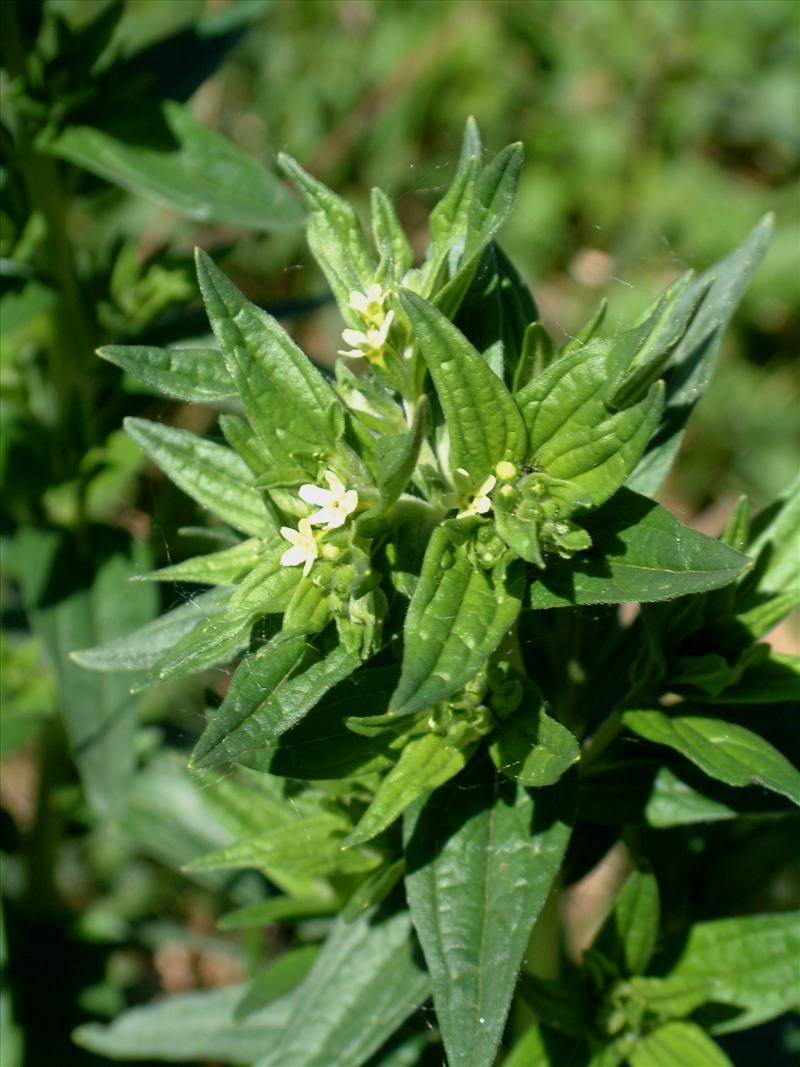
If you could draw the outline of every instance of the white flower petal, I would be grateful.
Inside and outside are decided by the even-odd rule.
[[[345,522],[347,517],[345,513],[339,510],[334,510],[332,509],[327,520],[327,529],[331,530],[341,527]]]
[[[337,354],[343,356],[355,359],[364,358],[364,354],[361,350],[353,349],[351,350],[337,350]]]
[[[280,532],[281,536],[294,545],[298,544],[302,538],[302,535],[295,529],[287,527],[281,527]]]
[[[356,490],[349,490],[345,492],[340,505],[343,512],[347,515],[351,514],[357,509],[358,503],[358,494]]]
[[[327,490],[312,484],[303,484],[299,490],[299,495],[301,499],[307,503],[313,504],[319,507],[325,507],[329,505],[333,502],[333,495]]]
[[[324,471],[324,477],[330,487],[330,493],[327,494],[331,502],[338,501],[342,498],[345,493],[345,486],[336,474],[330,470]]]
[[[494,475],[490,475],[476,491],[475,495],[476,497],[480,496],[481,497],[485,496],[493,490],[496,484],[497,479]]]
[[[280,561],[281,565],[290,567],[299,565],[307,560],[307,553],[301,546],[295,546],[286,550],[282,555]]]
[[[476,497],[473,501],[470,509],[472,513],[481,514],[488,512],[491,508],[491,502],[489,498],[485,496]]]
[[[348,328],[342,331],[342,339],[348,344],[354,347],[369,345],[369,338],[364,332]]]
[[[348,303],[349,307],[363,315],[367,312],[369,296],[357,291],[354,291],[349,294]]]

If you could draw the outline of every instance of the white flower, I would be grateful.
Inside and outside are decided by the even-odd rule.
[[[488,476],[479,488],[473,490],[469,489],[469,473],[460,467],[455,473],[456,488],[460,491],[462,500],[467,499],[456,516],[457,519],[468,517],[474,515],[484,514],[491,510],[492,505],[489,495],[495,487],[498,479],[493,475]]]
[[[349,294],[348,307],[357,312],[367,323],[380,327],[385,320],[385,313],[384,304],[389,293],[376,283],[372,283],[367,289],[366,293],[354,291]]]
[[[326,489],[312,484],[303,484],[299,490],[299,496],[307,503],[314,504],[320,509],[309,517],[307,521],[312,525],[324,525],[330,530],[342,526],[349,515],[356,510],[358,503],[358,494],[356,490],[348,490],[334,472],[326,469],[324,476],[330,488]]]
[[[304,564],[303,573],[307,577],[312,565],[319,555],[319,548],[308,518],[301,518],[298,524],[298,530],[283,526],[280,531],[282,537],[291,543],[291,547],[284,552],[280,560],[281,565],[290,567]]]
[[[342,334],[344,342],[352,347],[346,350],[339,350],[338,354],[354,358],[364,358],[371,360],[380,358],[388,337],[388,333],[394,317],[394,312],[389,310],[380,326],[369,326],[365,332],[352,329],[345,329]]]

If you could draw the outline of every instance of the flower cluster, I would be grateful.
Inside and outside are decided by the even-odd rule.
[[[326,470],[323,475],[328,484],[328,489],[312,484],[302,484],[298,494],[304,502],[317,506],[319,510],[299,521],[297,530],[283,526],[280,531],[283,538],[290,542],[291,547],[284,552],[280,561],[283,566],[304,566],[303,575],[307,575],[320,553],[320,547],[313,526],[324,526],[323,533],[341,527],[358,506],[358,494],[356,490],[349,490],[333,471]]]
[[[343,340],[351,348],[339,350],[338,354],[353,358],[365,358],[370,361],[381,360],[388,340],[388,334],[395,316],[392,310],[386,311],[385,304],[389,294],[379,284],[375,283],[369,286],[366,293],[354,291],[350,293],[348,307],[358,313],[364,321],[365,330],[345,329],[342,334]]]

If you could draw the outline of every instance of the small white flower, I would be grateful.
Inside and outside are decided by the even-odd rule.
[[[312,484],[303,484],[298,491],[301,499],[308,503],[316,505],[319,509],[306,520],[312,525],[323,525],[330,530],[342,526],[349,515],[356,510],[358,503],[358,494],[356,490],[348,490],[334,472],[326,469],[324,476],[330,488],[326,489]]]
[[[346,350],[339,350],[338,354],[354,358],[364,358],[371,360],[380,358],[387,341],[388,334],[394,317],[394,312],[390,310],[379,327],[375,326],[369,326],[366,332],[350,329],[345,329],[342,334],[344,342],[352,347]]]
[[[307,576],[314,562],[319,556],[319,547],[314,535],[309,519],[303,518],[299,521],[297,530],[287,527],[281,527],[280,532],[282,537],[290,542],[291,546],[282,555],[280,561],[281,565],[291,567],[304,564],[303,575]]]
[[[389,293],[376,283],[372,283],[367,289],[366,293],[354,291],[349,294],[348,307],[357,312],[367,323],[380,327],[385,319],[385,311],[384,304]]]
[[[498,479],[493,475],[488,476],[479,488],[472,490],[468,489],[470,476],[466,470],[459,468],[455,473],[456,486],[460,493],[462,501],[466,498],[466,502],[456,515],[457,519],[468,517],[474,515],[484,514],[491,510],[492,505],[489,495],[495,487]]]

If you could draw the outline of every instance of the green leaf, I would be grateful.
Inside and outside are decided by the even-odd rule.
[[[467,470],[477,487],[491,474],[499,461],[506,460],[518,465],[524,459],[526,450],[526,434],[522,418],[510,393],[469,342],[437,309],[409,290],[402,290],[401,302],[410,319],[441,403],[449,433],[451,471],[462,468]]]
[[[161,114],[151,116],[149,144],[126,142],[101,130],[87,126],[69,125],[54,139],[43,143],[40,147],[128,190],[180,214],[202,222],[242,226],[258,231],[291,228],[302,224],[303,214],[298,204],[277,178],[226,138],[198,123],[187,109],[172,100],[161,104]]]
[[[398,499],[405,489],[415,469],[422,444],[430,428],[430,404],[424,395],[418,403],[409,432],[396,434],[386,434],[379,437],[376,447],[376,461],[378,486],[381,494],[381,508],[388,508]]]
[[[628,483],[631,488],[646,495],[654,495],[667,473],[680,444],[687,421],[711,378],[721,337],[770,241],[773,228],[773,216],[767,215],[754,229],[740,248],[705,272],[683,296],[682,301],[691,302],[698,291],[707,291],[686,332],[673,351],[665,374],[666,390],[666,404],[659,431]]]
[[[139,576],[140,580],[172,582],[187,582],[212,585],[231,585],[239,581],[255,567],[259,560],[263,551],[263,542],[255,538],[250,538],[231,547],[217,552],[195,557],[167,567]]]
[[[259,753],[273,745],[279,736],[299,721],[327,691],[354,671],[359,664],[359,658],[341,646],[334,647],[327,655],[321,657],[310,649],[303,635],[282,639],[279,634],[276,639],[244,659],[237,669],[222,705],[217,709],[196,747],[192,760],[196,766],[212,766],[226,760],[257,761]]]
[[[613,952],[614,958],[618,955],[625,974],[634,975],[643,974],[647,969],[653,953],[658,935],[660,915],[660,902],[658,884],[653,874],[647,871],[634,871],[627,879],[616,901],[612,915],[609,920],[609,928],[619,946],[619,953]],[[599,946],[603,951],[604,937],[601,931]]]
[[[688,825],[699,822],[712,822],[736,817],[738,812],[727,804],[718,799],[706,795],[691,786],[667,767],[661,767],[656,774],[645,808],[647,823],[656,828],[664,828],[679,825]]]
[[[757,617],[760,606],[771,599],[788,598],[800,603],[800,555],[797,550],[797,531],[800,527],[800,477],[781,497],[757,516],[752,523],[747,551],[755,560],[754,570],[742,584],[736,599],[736,615],[748,625],[750,612]],[[762,630],[755,635],[761,636]]]
[[[205,253],[198,249],[196,257],[199,283],[210,321],[224,355],[226,365],[236,384],[250,422],[270,455],[276,458],[278,467],[297,465],[298,458],[324,454],[334,449],[344,430],[344,408],[331,386],[273,318],[247,300]]]
[[[293,728],[281,736],[269,759],[269,772],[274,775],[311,780],[324,780],[359,776],[390,767],[393,762],[393,742],[384,734],[367,737],[354,732],[345,725],[345,720],[384,714],[397,682],[397,669],[391,668],[367,668],[356,672],[338,684]]]
[[[746,728],[717,719],[691,715],[671,716],[659,711],[627,711],[623,720],[634,732],[651,741],[671,747],[693,762],[708,775],[732,786],[760,785],[792,800],[795,804],[800,805],[800,772],[770,743]]]
[[[673,976],[665,978],[635,976],[626,981],[636,999],[644,1001],[648,1010],[662,1019],[681,1018],[691,1014],[712,998],[712,984],[704,978]]]
[[[78,1027],[72,1038],[82,1048],[101,1056],[113,1059],[138,1061],[149,1059],[188,1063],[209,1058],[232,1064],[253,1063],[275,1040],[280,1040],[291,1012],[291,1000],[283,997],[245,1020],[236,1022],[233,1014],[247,988],[242,984],[215,990],[171,996],[146,1006],[127,1010],[108,1027],[94,1023]]]
[[[526,284],[511,262],[497,244],[491,243],[485,249],[469,290],[463,301],[456,320],[456,325],[497,375],[511,384],[524,347],[524,339],[528,327],[538,316],[536,306]]]
[[[371,207],[372,229],[376,247],[380,256],[380,262],[377,275],[379,281],[386,277],[396,285],[401,282],[405,274],[413,264],[413,253],[400,223],[393,205],[382,190],[373,187],[371,194]]]
[[[637,464],[658,424],[663,404],[663,392],[660,386],[654,385],[642,400],[619,412],[610,406],[609,391],[645,341],[645,329],[628,332],[610,340],[595,342],[557,360],[517,394],[515,398],[527,426],[531,461],[536,467],[552,476],[574,482],[589,496],[595,506],[602,504],[620,487]]]
[[[429,996],[429,979],[413,958],[410,917],[406,911],[400,911],[390,916],[382,909],[366,914],[351,924],[337,919],[309,975],[291,995],[291,1011],[281,1037],[262,1045],[256,1067],[331,1067],[335,1064],[360,1067]],[[288,1002],[285,998],[273,1006]]]
[[[323,877],[338,873],[360,874],[374,869],[381,859],[375,852],[343,850],[343,841],[347,828],[346,820],[340,815],[318,811],[307,817],[298,817],[290,823],[273,827],[239,840],[228,846],[195,858],[185,868],[190,871],[202,871],[258,868],[274,881],[279,881],[282,871],[293,877]]]
[[[244,929],[254,927],[261,927],[284,921],[295,921],[299,919],[323,917],[337,910],[335,898],[331,895],[328,899],[320,897],[299,898],[288,896],[279,896],[234,910],[223,915],[217,922],[220,930]]]
[[[151,619],[157,608],[154,588],[143,585],[128,585],[129,580],[148,560],[141,546],[98,529],[91,531],[94,575],[90,580],[74,545],[56,533],[27,529],[17,539],[12,549],[19,574],[24,602],[36,634],[40,637],[56,677],[62,713],[70,745],[88,801],[96,814],[105,819],[120,815],[134,774],[137,706],[125,676],[108,677],[93,673],[79,666],[73,653],[108,637],[113,640]]]
[[[425,803],[417,803],[406,815],[404,833],[407,868],[406,885],[411,913],[431,975],[436,1013],[450,1067],[482,1067],[493,1062],[531,930],[557,875],[570,834],[569,793],[560,785],[533,795],[503,779],[487,779],[484,765],[471,781],[458,780],[437,790]]]
[[[407,741],[397,762],[382,780],[366,812],[343,844],[349,848],[370,840],[388,828],[417,797],[443,784],[464,769],[474,749],[474,745],[462,750],[449,743],[445,737],[430,732]]]
[[[501,565],[489,571],[478,568],[468,556],[465,545],[454,546],[447,528],[439,527],[434,531],[425,554],[420,577],[405,618],[403,661],[400,680],[391,702],[393,713],[403,715],[419,711],[447,698],[470,681],[495,649],[518,615],[521,606],[522,580],[509,579]]]
[[[156,663],[153,671],[137,682],[135,692],[167,680],[184,678],[210,668],[228,664],[248,647],[254,612],[239,612],[231,613],[228,607],[224,612],[211,615],[188,633]]]
[[[277,159],[284,172],[297,186],[310,213],[307,229],[307,238],[310,249],[326,277],[344,317],[350,326],[360,328],[361,320],[348,306],[350,293],[354,291],[365,293],[374,278],[376,269],[360,224],[352,206],[306,172],[291,156],[281,153]]]
[[[94,647],[72,652],[69,657],[79,665],[92,670],[106,672],[147,670],[153,667],[165,654],[189,633],[198,627],[211,615],[223,612],[231,594],[231,588],[223,587],[193,597],[160,617],[133,631]]]
[[[98,349],[98,355],[129,373],[146,385],[170,397],[198,403],[208,403],[236,396],[236,386],[226,367],[221,352],[208,348],[163,348],[121,345],[112,345]]]
[[[316,945],[305,945],[283,953],[269,966],[258,974],[249,984],[246,992],[235,1009],[234,1018],[238,1021],[246,1018],[281,997],[295,986],[305,977],[320,951]]]
[[[531,605],[537,609],[585,604],[659,601],[716,588],[735,580],[750,564],[746,557],[718,541],[701,534],[684,525],[662,506],[623,487],[606,505],[587,517],[583,524],[592,537],[592,548],[568,561],[553,561],[531,586]]]
[[[519,711],[510,718],[501,720],[492,738],[490,753],[495,766],[509,779],[527,787],[545,787],[555,784],[580,757],[580,748],[574,735],[558,721],[548,716],[540,704],[535,708],[524,702]]]
[[[712,1039],[696,1023],[675,1021],[668,1023],[638,1038],[627,1056],[631,1067],[733,1067],[732,1062]]]
[[[544,1039],[542,1029],[536,1024],[530,1028],[516,1043],[509,1054],[502,1062],[502,1067],[553,1067]]]
[[[252,474],[244,462],[231,450],[186,431],[137,418],[127,418],[124,423],[126,431],[155,464],[180,488],[206,509],[213,512],[234,527],[252,536],[263,537],[277,533],[259,493],[254,487]]]
[[[797,961],[800,957],[800,910],[774,915],[754,915],[693,924],[684,940],[666,944],[656,967],[658,973],[666,973],[668,978],[702,979],[710,984],[713,1001],[736,1006],[743,1010],[737,1015],[714,1023],[712,1027],[714,1033],[725,1033],[753,1027],[798,1007]]]

